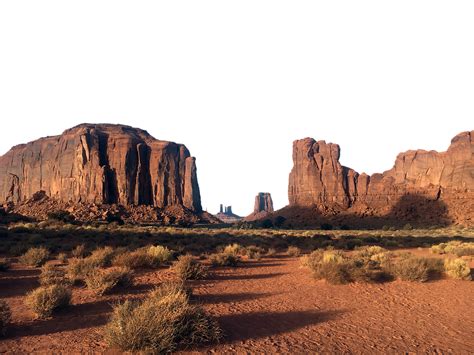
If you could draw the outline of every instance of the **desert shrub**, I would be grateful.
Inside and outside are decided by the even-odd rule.
[[[354,281],[352,274],[353,272],[352,264],[346,260],[338,262],[334,259],[326,262],[322,262],[318,264],[313,266],[313,277],[317,279],[324,279],[328,282],[332,284],[346,284]]]
[[[404,225],[403,229],[406,230],[413,230],[413,226],[409,223],[408,223]]]
[[[447,275],[452,278],[456,279],[465,280],[472,280],[471,274],[471,270],[465,260],[458,258],[456,259],[446,259],[444,262],[444,269]]]
[[[29,266],[38,267],[44,265],[48,259],[50,255],[49,251],[45,248],[43,247],[39,247],[37,248],[32,248],[28,249],[28,251],[20,257],[20,262],[24,264]]]
[[[133,269],[151,267],[151,258],[146,250],[141,249],[131,252],[127,252],[116,255],[113,260],[111,265],[118,266],[122,266],[127,267]]]
[[[0,336],[4,336],[6,332],[6,329],[8,325],[11,321],[11,312],[10,308],[7,303],[3,300],[0,300]]]
[[[300,259],[300,263],[302,267],[306,267],[310,269],[312,269],[318,264],[322,262],[323,257],[324,253],[322,250],[318,249],[309,254],[301,256]]]
[[[42,286],[30,292],[26,297],[25,302],[28,307],[36,314],[38,318],[47,318],[51,316],[54,311],[70,304],[71,296],[71,291],[63,285],[51,285],[49,286]]]
[[[288,255],[292,257],[297,257],[301,255],[301,250],[297,247],[293,246],[289,246],[291,247],[288,247],[287,252],[286,251],[287,255]]]
[[[300,258],[301,266],[308,267],[312,272],[315,279],[323,279],[332,284],[344,284],[357,281],[370,283],[387,281],[391,279],[390,273],[383,269],[378,261],[373,260],[369,257],[363,257],[357,256],[353,258],[349,258],[339,251],[327,251],[317,250]]]
[[[10,261],[6,258],[0,258],[0,272],[5,271],[7,271],[10,267]]]
[[[260,260],[262,256],[265,252],[263,248],[258,247],[254,245],[252,245],[245,248],[245,253],[249,259]]]
[[[43,286],[47,286],[56,284],[63,285],[67,285],[71,283],[71,280],[66,277],[65,271],[52,264],[44,264],[41,269],[41,273],[39,277],[40,284]]]
[[[98,295],[102,295],[110,291],[118,286],[126,287],[133,284],[133,275],[132,271],[128,268],[124,267],[112,267],[108,269],[104,269],[96,268],[89,272],[87,274],[84,280],[88,288]]]
[[[114,307],[111,318],[105,329],[106,340],[110,346],[116,347],[124,351],[154,353],[169,353],[175,351],[177,347],[216,341],[221,338],[221,331],[217,323],[204,312],[202,308],[190,304],[188,295],[181,289],[177,288],[165,289],[160,287],[142,301],[127,301]]]
[[[240,257],[234,254],[222,253],[214,253],[216,254],[211,254],[209,257],[210,262],[213,267],[224,266],[234,267],[238,266],[238,265],[240,261]]]
[[[452,242],[438,244],[431,247],[431,252],[437,254],[453,254],[459,257],[464,256],[470,256],[474,255],[474,243],[466,243],[458,241],[450,241]]]
[[[84,244],[79,244],[81,245],[78,245],[72,250],[71,255],[76,258],[82,258],[86,256],[86,249]]]
[[[152,297],[159,298],[163,297],[169,294],[172,294],[180,292],[184,292],[188,297],[192,297],[192,288],[185,285],[185,280],[168,280],[170,281],[165,281],[152,291],[148,294]]]
[[[74,283],[78,281],[84,281],[87,275],[93,270],[97,267],[95,260],[88,258],[83,259],[81,258],[71,258],[66,268],[66,274],[69,280]]]
[[[265,254],[268,257],[272,257],[276,255],[277,253],[276,249],[274,248],[268,248]]]
[[[154,246],[150,246],[147,250],[148,255],[151,257],[151,261],[152,265],[157,266],[159,266],[170,261],[171,261],[173,255],[172,251],[165,247],[158,245]]]
[[[245,250],[240,244],[234,243],[235,244],[227,245],[222,251],[223,253],[228,254],[232,254],[237,256],[242,254]]]
[[[99,248],[95,250],[94,250],[90,256],[87,258],[89,259],[96,265],[100,267],[106,267],[110,266],[113,259],[116,254],[113,248],[108,246],[106,247]]]
[[[405,281],[412,281],[425,282],[440,274],[443,270],[443,265],[442,260],[438,259],[425,258],[408,255],[409,256],[403,256],[390,262],[389,270],[396,276]]]
[[[68,259],[67,254],[62,252],[57,255],[57,260],[64,264],[66,264]]]
[[[176,276],[181,280],[196,280],[205,278],[207,275],[207,271],[206,267],[199,262],[194,259],[192,255],[185,255],[179,257],[177,261],[173,264],[172,269]]]
[[[357,249],[357,255],[360,257],[366,257],[370,258],[375,255],[388,252],[387,251],[387,250],[379,246],[369,246],[365,247]]]

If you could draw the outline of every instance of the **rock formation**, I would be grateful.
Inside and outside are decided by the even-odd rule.
[[[220,212],[214,217],[217,217],[222,222],[231,224],[232,223],[236,223],[243,219],[241,217],[237,215],[232,212],[232,206],[226,206],[224,207],[221,203],[220,208]]]
[[[255,198],[254,210],[252,214],[244,218],[245,221],[253,221],[265,218],[265,217],[274,212],[273,203],[270,193],[259,193]]]
[[[25,144],[16,146],[0,158],[0,201],[9,201],[16,204],[28,200],[38,191],[44,191],[47,196],[61,202],[67,202],[101,204],[116,204],[125,206],[146,205],[161,208],[169,206],[182,206],[195,213],[202,212],[195,160],[184,145],[158,140],[143,130],[122,125],[102,124],[82,124],[65,131],[62,135],[44,138]]]
[[[429,214],[429,206],[425,208],[425,215],[420,215],[420,205],[428,205],[433,201],[438,206],[445,218],[457,223],[474,224],[474,131],[462,133],[453,138],[449,149],[445,152],[418,150],[399,154],[393,168],[381,174],[366,175],[358,173],[352,169],[342,166],[339,161],[340,149],[338,145],[308,138],[295,141],[293,145],[293,157],[294,165],[289,177],[289,187],[288,192],[290,207],[315,208],[323,215],[336,215],[342,212],[362,215],[381,216],[392,213],[393,218],[405,217],[409,219],[415,215],[421,220]],[[433,225],[438,221],[431,214]],[[398,211],[403,207],[407,212]],[[410,210],[417,209],[416,213]]]

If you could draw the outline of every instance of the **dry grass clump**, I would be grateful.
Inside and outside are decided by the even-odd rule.
[[[155,245],[157,246],[150,246],[147,250],[147,252],[151,259],[151,264],[155,266],[159,266],[166,263],[170,262],[172,260],[173,252],[167,248],[160,245]]]
[[[287,252],[286,252],[288,256],[295,257],[299,257],[301,254],[301,250],[297,247],[293,246],[289,246],[291,247],[288,247]]]
[[[268,257],[272,257],[276,255],[277,253],[276,249],[274,248],[268,248],[265,254]]]
[[[20,257],[20,262],[23,264],[34,267],[38,267],[44,265],[49,258],[50,255],[49,250],[43,247],[39,247],[37,248],[32,248],[28,249],[28,251]]]
[[[84,244],[79,244],[81,245],[77,245],[71,252],[71,255],[75,258],[84,258],[86,255],[86,249]]]
[[[110,346],[117,347],[123,351],[154,353],[154,354],[169,353],[175,351],[178,347],[182,347],[219,340],[222,334],[217,322],[208,316],[203,309],[190,303],[187,293],[179,287],[162,286],[150,293],[148,297],[141,301],[127,301],[116,306],[109,322],[105,328],[106,339]]]
[[[41,269],[41,273],[39,277],[40,284],[43,286],[56,285],[54,284],[63,285],[70,285],[72,281],[66,277],[66,272],[62,269],[52,264],[44,264]]]
[[[111,264],[115,266],[120,266],[127,267],[133,269],[142,268],[146,268],[150,266],[150,258],[146,250],[141,249],[136,251],[122,253],[115,256]]]
[[[112,247],[107,246],[105,247],[99,248],[94,250],[91,255],[86,259],[88,259],[97,266],[102,267],[107,267],[111,266],[111,263],[116,253]]]
[[[431,252],[437,254],[453,254],[459,257],[464,256],[474,256],[474,243],[467,243],[459,241],[450,241],[452,242],[438,244],[431,247]]]
[[[470,281],[472,279],[471,274],[471,270],[465,260],[458,258],[454,259],[446,259],[444,262],[444,270],[448,276],[455,279],[466,280]]]
[[[62,285],[52,285],[48,286],[42,286],[32,291],[26,296],[25,303],[37,316],[37,317],[42,319],[50,317],[54,311],[70,304],[71,296],[71,291]]]
[[[124,267],[110,267],[112,268],[104,269],[96,268],[91,271],[87,273],[84,280],[86,284],[88,289],[92,290],[96,295],[102,295],[110,291],[116,287],[120,286],[125,287],[133,285],[133,275],[132,271],[128,268]]]
[[[66,264],[68,259],[68,258],[66,253],[59,253],[57,256],[57,260],[61,262],[62,264]]]
[[[370,259],[374,255],[378,255],[381,253],[373,254],[377,251],[370,252],[364,251],[352,258],[347,256],[342,251],[329,251],[317,250],[309,254],[304,256],[300,259],[302,266],[309,268],[312,272],[315,279],[323,279],[332,284],[346,284],[352,282],[364,282],[371,283],[388,281],[392,276],[384,269],[380,261]]]
[[[416,257],[409,254],[407,255],[403,255],[397,259],[389,262],[387,267],[394,275],[405,281],[412,281],[425,282],[438,276],[443,272],[443,262],[439,259]]]
[[[245,248],[245,254],[248,258],[249,259],[256,260],[260,260],[265,251],[263,248],[253,245],[252,245]]]
[[[217,253],[215,254],[211,254],[209,257],[210,262],[213,267],[224,266],[234,267],[238,266],[238,265],[241,260],[241,258],[237,255],[233,254],[221,253]]]
[[[4,336],[6,332],[6,329],[8,325],[11,321],[11,312],[10,308],[7,303],[3,300],[0,300],[0,336]]]
[[[245,253],[245,248],[244,248],[239,244],[235,243],[230,245],[225,246],[223,250],[222,249],[222,253],[227,254],[231,254],[237,256],[242,254]]]
[[[125,266],[133,269],[140,268],[151,268],[158,267],[166,263],[171,260],[172,256],[172,251],[165,247],[159,245],[142,248],[131,252],[125,252],[114,257],[112,264],[115,266]]]
[[[0,272],[2,272],[7,271],[10,267],[10,261],[6,258],[0,258]]]
[[[192,255],[185,255],[179,257],[177,261],[173,264],[172,269],[176,276],[181,280],[198,280],[207,277],[208,272],[206,267],[202,264],[194,259]]]
[[[87,275],[93,270],[97,267],[95,260],[88,258],[83,259],[81,258],[71,258],[66,268],[66,274],[70,281],[74,283],[80,281],[84,281]]]

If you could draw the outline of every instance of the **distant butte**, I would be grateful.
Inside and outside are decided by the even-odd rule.
[[[270,214],[275,211],[274,210],[272,198],[270,193],[265,193],[261,192],[255,197],[254,210],[249,216],[245,217],[244,221],[253,221],[266,218]]]

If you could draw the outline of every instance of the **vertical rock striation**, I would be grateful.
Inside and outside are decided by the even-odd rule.
[[[45,191],[47,196],[63,201],[81,202],[101,204],[148,205],[162,208],[167,206],[180,205],[198,213],[202,212],[195,160],[184,145],[157,140],[143,130],[122,125],[102,124],[82,124],[65,131],[62,135],[44,138],[25,144],[16,146],[0,158],[0,201],[10,201],[17,203],[28,199],[37,191]]]

